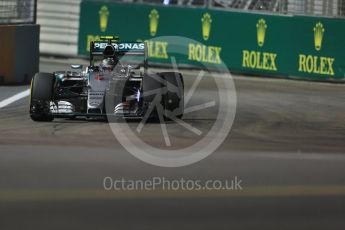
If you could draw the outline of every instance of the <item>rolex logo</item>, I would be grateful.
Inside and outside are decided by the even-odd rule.
[[[159,18],[159,14],[157,10],[155,9],[154,9],[150,12],[149,17],[149,24],[150,32],[151,36],[155,36],[157,32]]]
[[[100,23],[100,30],[103,32],[105,32],[107,28],[108,23],[109,11],[107,7],[107,6],[103,5],[99,11]]]
[[[202,24],[202,32],[203,38],[204,40],[208,40],[210,35],[212,19],[211,20],[211,15],[209,13],[205,13],[205,15],[204,13],[201,20]]]
[[[320,22],[318,22],[315,26],[313,30],[314,30],[314,39],[315,49],[318,51],[320,51],[322,47],[322,43],[325,30],[322,23]]]
[[[257,38],[258,44],[261,48],[264,44],[265,40],[266,28],[267,30],[267,25],[264,19],[260,19],[256,25],[257,31]]]

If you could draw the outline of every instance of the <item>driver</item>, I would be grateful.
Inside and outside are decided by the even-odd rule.
[[[109,71],[109,72],[113,71],[114,67],[115,67],[116,63],[114,59],[115,58],[113,58],[107,57],[109,58],[105,58],[103,59],[101,64],[100,65],[100,66],[103,71]]]
[[[101,70],[105,71],[109,71],[109,72],[113,71],[114,68],[117,63],[116,55],[116,51],[114,46],[110,44],[106,46],[103,52],[103,59],[100,65]]]

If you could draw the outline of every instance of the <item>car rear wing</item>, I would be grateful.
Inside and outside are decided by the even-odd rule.
[[[94,65],[94,56],[102,56],[104,50],[107,46],[111,44],[115,49],[115,51],[116,55],[120,56],[131,55],[139,56],[143,56],[144,60],[144,70],[146,74],[146,72],[148,67],[147,44],[144,42],[114,42],[112,41],[113,37],[111,35],[108,42],[102,41],[92,41],[90,45],[90,66]]]
[[[147,52],[147,47],[145,43],[143,42],[125,42],[117,43],[113,42],[112,45],[115,49],[116,53],[120,55],[141,55],[146,56]],[[110,43],[103,41],[94,41],[96,42],[91,42],[91,51],[90,49],[91,54],[95,56],[99,55],[103,55],[103,52],[106,47]]]

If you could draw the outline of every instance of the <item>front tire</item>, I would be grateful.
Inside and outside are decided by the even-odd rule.
[[[177,72],[164,72],[159,74],[163,77],[166,82],[167,86],[167,92],[164,94],[163,101],[165,113],[165,117],[169,118],[169,114],[180,119],[182,118],[184,111],[184,83],[182,74]]]
[[[53,99],[53,91],[55,80],[54,75],[49,73],[37,73],[33,78],[31,84],[30,108],[30,116],[33,121],[41,122],[44,121],[48,122],[53,121],[54,118],[50,112],[50,103]]]
[[[143,79],[143,104],[145,109],[144,110],[145,115],[149,112],[149,118],[153,121],[157,121],[159,120],[159,116],[158,111],[156,106],[161,106],[162,104],[162,93],[164,78],[160,75],[156,74],[152,74],[150,75],[145,75]]]

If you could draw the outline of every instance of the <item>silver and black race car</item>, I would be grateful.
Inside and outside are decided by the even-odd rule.
[[[90,64],[84,71],[82,65],[71,65],[72,71],[57,71],[53,73],[37,73],[33,78],[31,84],[30,113],[31,119],[35,121],[52,121],[55,117],[68,118],[82,117],[91,118],[97,118],[101,117],[109,119],[110,117],[119,118],[137,118],[141,119],[156,118],[165,118],[174,120],[182,117],[183,113],[184,99],[184,87],[183,78],[181,74],[177,72],[148,73],[147,48],[146,43],[130,42],[119,42],[118,37],[112,36],[106,36],[99,39],[102,41],[93,41],[90,45]]]

